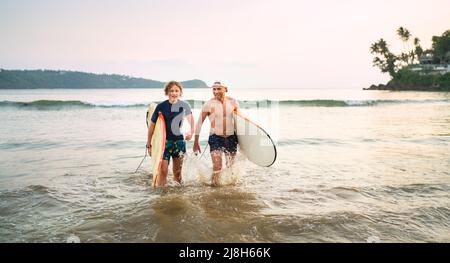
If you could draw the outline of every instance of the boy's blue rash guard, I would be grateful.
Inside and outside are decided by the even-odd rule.
[[[159,103],[156,108],[151,118],[152,123],[156,123],[158,117],[158,113],[161,112],[164,116],[166,128],[166,140],[180,140],[184,139],[181,133],[180,128],[182,124],[184,117],[192,113],[191,109],[188,103],[183,101],[178,100],[176,103],[172,104],[167,99],[166,101]]]

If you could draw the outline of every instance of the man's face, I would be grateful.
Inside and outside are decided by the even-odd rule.
[[[213,86],[213,94],[215,98],[220,99],[224,97],[226,91],[225,87],[221,86]]]

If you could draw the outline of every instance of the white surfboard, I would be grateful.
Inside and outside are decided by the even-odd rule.
[[[252,162],[260,166],[267,167],[271,166],[275,162],[277,155],[276,147],[273,141],[268,133],[258,125],[242,115],[241,113],[234,112],[234,116],[236,133],[238,138],[239,150]]]
[[[152,147],[151,152],[151,168],[153,176],[152,185],[154,188],[156,185],[156,181],[159,175],[162,160],[165,147],[166,139],[166,130],[164,117],[161,112],[159,112],[152,138],[151,143]],[[148,107],[146,119],[147,126],[148,128],[151,122],[151,117],[157,105],[158,104],[152,103]]]

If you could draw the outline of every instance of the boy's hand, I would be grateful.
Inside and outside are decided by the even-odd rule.
[[[193,139],[192,138],[193,133],[192,132],[188,132],[185,136],[185,140],[189,141],[189,140]]]
[[[151,152],[152,146],[151,145],[147,145],[146,147],[147,149],[148,154],[151,158]]]

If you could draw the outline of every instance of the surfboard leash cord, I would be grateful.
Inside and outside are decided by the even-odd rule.
[[[146,146],[145,150],[145,154],[142,160],[137,168],[134,173],[136,173],[144,161],[147,156],[148,150]]]

